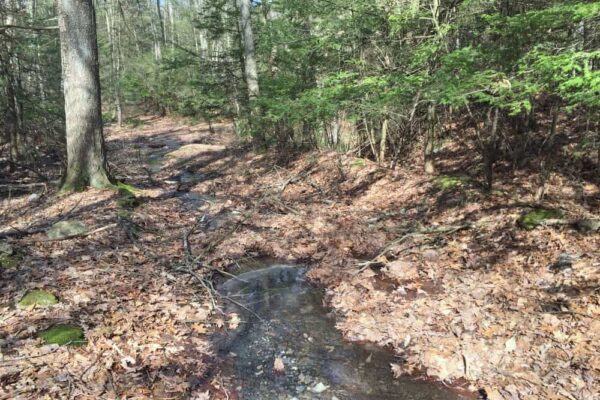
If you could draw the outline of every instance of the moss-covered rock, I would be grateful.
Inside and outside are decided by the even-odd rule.
[[[135,195],[140,191],[132,186],[120,182],[116,185],[118,189],[120,196],[117,202],[117,215],[121,217],[128,218],[133,210],[138,207],[142,204],[142,200]]]
[[[25,309],[35,305],[36,306],[46,307],[57,304],[58,300],[55,295],[47,291],[39,289],[35,289],[27,292],[17,304],[17,307],[21,309]]]
[[[5,241],[0,241],[0,256],[1,254],[5,254],[12,255],[14,252],[14,247],[9,243]]]
[[[600,232],[600,219],[582,219],[575,222],[575,228],[581,233],[587,234],[591,233]]]
[[[60,239],[72,236],[84,234],[88,232],[88,228],[83,222],[76,220],[64,220],[66,221],[61,221],[53,225],[47,232],[48,237],[51,239]]]
[[[17,266],[18,266],[20,259],[21,258],[16,255],[10,255],[0,254],[0,267],[5,268],[13,268]]]
[[[550,220],[558,220],[563,219],[565,215],[564,211],[559,209],[554,209],[538,208],[524,214],[520,217],[518,221],[518,225],[522,228],[528,230],[532,230]]]
[[[438,189],[443,191],[455,189],[455,188],[468,186],[472,184],[472,180],[468,177],[464,176],[456,176],[440,175],[435,180],[435,184]]]
[[[15,248],[9,243],[4,241],[0,241],[0,267],[5,268],[12,268],[16,267],[19,263],[19,261],[23,258],[23,254],[19,250]]]
[[[132,210],[137,207],[141,205],[141,203],[142,203],[140,199],[132,195],[123,195],[118,199],[117,204],[118,208],[128,210]]]
[[[67,324],[60,324],[51,327],[48,329],[38,333],[38,336],[43,339],[46,344],[70,345],[79,346],[86,344],[85,336],[82,328],[75,325]]]

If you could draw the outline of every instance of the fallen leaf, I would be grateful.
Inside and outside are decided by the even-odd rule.
[[[403,374],[403,372],[402,368],[399,364],[391,363],[390,366],[393,374],[396,379],[400,378]]]
[[[514,336],[505,343],[505,348],[507,352],[512,352],[516,350],[517,345],[516,338]]]
[[[282,358],[278,357],[276,358],[275,359],[273,369],[276,373],[283,373],[285,370],[285,366]]]

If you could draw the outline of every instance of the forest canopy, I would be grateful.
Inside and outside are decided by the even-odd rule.
[[[355,151],[359,155],[392,165],[402,163],[414,146],[423,146],[427,170],[434,170],[436,142],[448,135],[455,124],[474,133],[474,139],[463,133],[464,140],[472,140],[481,155],[485,177],[491,186],[493,163],[521,154],[540,151],[531,135],[547,122],[542,136],[550,139],[560,118],[579,115],[583,150],[597,161],[600,96],[599,1],[421,0],[360,1],[321,0],[286,1],[180,0],[155,1],[99,0],[96,7],[104,122],[121,124],[143,113],[175,114],[210,121],[223,118],[233,119],[239,134],[253,136],[260,145],[294,149],[326,148]],[[3,124],[14,162],[32,155],[36,148],[26,145],[40,139],[61,142],[63,126],[59,46],[53,1],[5,1],[0,8],[5,23],[0,29],[3,41],[0,53]]]

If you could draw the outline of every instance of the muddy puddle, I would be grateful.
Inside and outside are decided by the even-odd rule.
[[[238,328],[231,329],[225,337],[221,338],[220,355],[224,360],[222,373],[227,378],[235,392],[228,394],[230,399],[258,400],[300,399],[354,400],[456,400],[465,398],[440,385],[408,378],[394,379],[389,364],[400,362],[393,355],[380,349],[347,343],[335,328],[333,320],[323,306],[323,293],[305,281],[303,268],[283,265],[274,265],[269,267],[244,273],[222,284],[219,291],[230,300],[224,300],[225,311],[239,315],[239,323],[235,318],[228,321]]]

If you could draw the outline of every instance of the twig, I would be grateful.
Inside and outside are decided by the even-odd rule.
[[[236,301],[229,297],[216,292],[219,297],[228,301],[242,308],[253,315],[259,320],[262,322],[267,322],[255,312],[239,302]]]
[[[216,268],[211,268],[211,270],[215,271],[225,276],[227,276],[235,280],[237,280],[244,283],[249,283],[248,281],[244,280],[233,274],[227,272],[223,270]]]
[[[61,347],[57,347],[43,354],[32,356],[25,356],[14,358],[4,361],[0,362],[0,365],[5,365],[13,363],[32,359],[36,358],[40,358],[51,354],[61,349]]]

